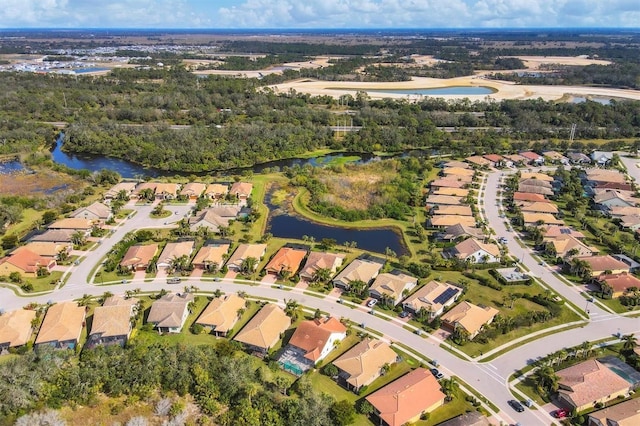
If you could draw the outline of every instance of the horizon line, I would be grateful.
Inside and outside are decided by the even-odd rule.
[[[431,28],[417,27],[344,27],[340,28],[330,27],[292,27],[284,28],[262,27],[233,28],[187,27],[0,27],[0,31],[34,30],[68,31],[91,30],[103,31],[108,30],[116,30],[175,31],[272,31],[276,32],[297,31],[386,31],[390,30],[399,31],[463,31],[467,30],[484,31],[530,31],[539,30],[564,32],[568,31],[583,30],[613,30],[617,32],[630,31],[640,31],[640,26],[636,27],[604,26],[579,26],[575,27],[435,27]]]

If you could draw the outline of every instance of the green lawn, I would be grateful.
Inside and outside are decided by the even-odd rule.
[[[252,301],[248,302],[249,306],[245,310],[242,316],[235,325],[228,335],[228,338],[231,339],[240,331],[253,316],[257,313],[261,306],[258,302]]]
[[[94,281],[95,284],[110,283],[115,282],[119,284],[122,280],[129,280],[133,278],[135,274],[131,273],[124,275],[119,274],[116,269],[115,271],[107,272],[102,269],[96,273]]]
[[[430,413],[427,420],[421,420],[415,423],[416,426],[429,426],[436,425],[459,415],[463,414],[467,411],[472,411],[476,409],[470,403],[466,401],[464,392],[458,389],[455,393],[453,399],[449,402],[445,402],[444,406],[437,409]]]
[[[23,283],[18,285],[29,284],[33,285],[33,292],[51,291],[55,286],[58,280],[60,280],[64,272],[58,271],[53,271],[47,276],[32,278],[23,278]]]

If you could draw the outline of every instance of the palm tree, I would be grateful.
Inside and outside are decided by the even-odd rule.
[[[257,265],[258,261],[256,258],[252,257],[248,257],[244,259],[243,259],[240,266],[241,272],[245,274],[249,274],[254,272]]]
[[[550,393],[557,391],[559,378],[555,373],[554,369],[549,366],[544,366],[546,367],[541,367],[536,370],[533,375],[533,379],[540,393],[544,394],[545,392]]]
[[[70,236],[72,243],[76,246],[81,246],[85,244],[86,242],[86,236],[84,232],[82,231],[76,231]]]
[[[456,390],[458,389],[458,384],[454,377],[449,378],[441,380],[440,384],[443,392],[446,396],[446,401],[451,401],[456,394]]]
[[[319,268],[313,273],[312,282],[316,282],[321,283],[323,284],[328,282],[331,277],[331,269],[327,268]]]
[[[301,309],[299,303],[296,301],[292,299],[287,301],[285,298],[285,312],[287,316],[291,317],[292,321],[294,321],[295,322],[298,318],[300,314]]]
[[[102,294],[101,299],[101,300],[103,304],[105,300],[113,296],[113,293],[109,291],[106,291]]]
[[[84,294],[77,302],[78,306],[83,306],[88,308],[94,301],[92,296],[88,294]]]
[[[621,340],[623,341],[623,350],[628,351],[633,351],[637,345],[637,341],[636,337],[632,334],[630,334],[622,336]]]

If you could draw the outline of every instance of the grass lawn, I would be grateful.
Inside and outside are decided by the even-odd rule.
[[[30,284],[34,286],[32,292],[52,291],[55,286],[58,280],[60,280],[64,272],[58,271],[53,271],[47,276],[32,278],[23,278],[23,284]]]
[[[115,282],[119,284],[123,280],[129,280],[133,278],[135,274],[131,273],[126,275],[122,275],[117,272],[117,270],[111,271],[112,272],[107,272],[101,269],[96,274],[94,281],[97,284],[107,283],[111,282]]]
[[[421,420],[415,423],[416,426],[427,426],[436,425],[464,413],[469,410],[473,411],[476,408],[466,401],[464,392],[458,389],[455,393],[453,398],[450,402],[446,402],[443,406],[430,413],[427,420]]]
[[[35,222],[40,220],[42,216],[43,212],[35,210],[36,209],[27,208],[22,211],[22,219],[18,222],[9,226],[5,231],[5,235],[14,234],[21,238],[25,236],[34,226]]]
[[[249,301],[248,304],[249,306],[245,308],[245,311],[241,317],[228,334],[228,338],[231,339],[243,328],[246,324],[258,311],[262,306],[257,302],[253,301]]]
[[[589,292],[597,301],[602,303],[614,311],[618,313],[623,313],[635,310],[640,311],[640,306],[626,306],[622,305],[618,298],[604,298],[606,299],[601,298],[601,293],[596,291],[597,292]]]

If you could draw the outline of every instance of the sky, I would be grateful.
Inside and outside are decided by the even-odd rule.
[[[483,28],[501,28],[640,27],[640,0],[0,0],[0,28],[213,28],[245,29],[250,28]]]

